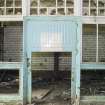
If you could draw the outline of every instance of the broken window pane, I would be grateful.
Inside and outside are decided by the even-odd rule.
[[[15,6],[18,7],[22,7],[22,1],[20,0],[15,0]]]
[[[59,0],[57,1],[58,7],[60,6],[64,6],[64,2],[65,4],[64,0]]]
[[[98,15],[101,16],[105,16],[105,9],[99,9],[98,11]]]
[[[47,15],[47,8],[41,8],[40,11],[40,15]]]
[[[13,0],[6,0],[6,6],[9,7],[13,7]]]
[[[10,70],[2,69],[4,70],[0,70],[0,94],[18,94],[19,92],[19,70]]]
[[[31,0],[31,7],[34,7],[38,5],[37,1],[38,2],[39,1],[35,0]]]
[[[37,8],[31,8],[30,13],[32,15],[37,15],[38,13],[37,12]]]
[[[73,15],[74,13],[74,9],[72,8],[67,8],[67,15]]]
[[[56,5],[56,0],[40,0],[40,6],[43,7],[55,7]]]
[[[105,7],[105,0],[99,0],[98,2],[98,6],[101,7]]]
[[[65,13],[64,8],[59,8],[57,9],[58,15],[65,15]]]
[[[90,15],[92,16],[96,16],[97,14],[97,10],[95,9],[90,9]]]
[[[21,15],[22,13],[22,9],[20,8],[15,8],[15,15]]]
[[[4,7],[5,0],[0,0],[0,7]]]
[[[83,16],[89,16],[89,9],[87,8],[83,8]]]
[[[56,9],[54,8],[49,8],[48,10],[48,14],[51,15],[56,15]]]
[[[73,7],[74,5],[74,0],[67,0],[66,3],[67,7],[70,7],[68,6]]]
[[[97,7],[97,0],[90,0],[90,6],[93,7]]]

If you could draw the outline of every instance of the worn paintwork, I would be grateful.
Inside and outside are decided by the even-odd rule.
[[[28,63],[27,67],[28,79],[28,84],[27,82],[28,89],[27,98],[29,103],[31,103],[32,88],[31,83],[31,53],[34,52],[68,52],[72,52],[72,69],[71,90],[71,94],[72,104],[76,104],[75,105],[79,104],[80,92],[80,42],[81,26],[80,17],[60,17],[48,17],[44,16],[46,17],[25,17],[24,20],[24,33],[26,37],[26,41],[25,39],[26,45],[26,49],[27,63]],[[47,36],[49,42],[49,40],[50,36],[48,35],[55,34],[60,35],[61,38],[59,39],[62,39],[60,43],[60,45],[56,46],[55,44],[54,48],[52,47],[49,48],[49,44],[48,42],[48,47],[46,50],[47,44],[46,45],[45,49],[42,47],[44,47],[43,44],[45,43],[41,44],[44,41],[42,40],[47,40],[45,39],[41,38],[43,34],[42,34],[43,32],[45,36]],[[52,43],[53,45],[53,42]]]

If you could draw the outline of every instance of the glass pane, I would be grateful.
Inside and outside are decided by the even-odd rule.
[[[37,15],[38,13],[37,12],[37,8],[31,8],[30,11],[30,15]]]
[[[38,5],[37,0],[31,0],[31,7],[34,7]]]
[[[98,11],[98,15],[101,16],[105,16],[105,9],[99,9]]]
[[[96,9],[90,9],[90,15],[92,16],[96,16],[97,14],[97,13]]]
[[[6,6],[9,7],[13,7],[13,0],[6,0]]]
[[[15,8],[15,15],[22,15],[22,9],[20,8]]]
[[[49,8],[48,10],[48,14],[51,15],[56,15],[56,9],[54,8]]]
[[[68,6],[73,7],[74,5],[74,0],[67,0],[66,3],[67,6],[70,7]]]
[[[0,7],[4,7],[4,4],[5,0],[0,0]]]
[[[40,15],[47,15],[47,8],[41,8],[40,11]]]
[[[6,11],[6,15],[13,15],[13,8],[7,8]]]
[[[83,7],[88,7],[89,5],[89,0],[83,0]]]
[[[55,7],[56,5],[56,0],[40,0],[40,6],[43,7]]]
[[[65,13],[64,8],[58,8],[57,11],[58,11],[58,15],[65,15]]]
[[[22,1],[20,0],[15,0],[15,6],[17,7],[21,7],[22,5]]]
[[[97,0],[90,0],[90,6],[92,7],[96,7],[97,5]]]
[[[73,15],[74,13],[74,9],[72,8],[67,8],[67,15]]]
[[[83,28],[82,43],[82,61],[85,62],[96,62],[96,25],[94,24],[85,24],[84,26],[83,24]]]
[[[0,8],[0,15],[4,15],[4,11],[5,9],[4,8]]]
[[[64,6],[64,2],[65,4],[64,0],[59,0],[57,1],[58,7],[63,6]]]
[[[89,16],[89,8],[83,8],[83,16]]]
[[[99,0],[98,2],[98,6],[101,7],[105,7],[105,0]]]
[[[100,24],[98,28],[99,32],[98,30],[99,33],[97,34],[99,35],[98,38],[99,38],[98,41],[99,41],[98,48],[99,46],[98,52],[99,62],[105,62],[105,24]]]

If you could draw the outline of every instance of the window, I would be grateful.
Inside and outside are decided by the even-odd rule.
[[[0,15],[22,15],[22,0],[0,0]]]
[[[104,48],[105,44],[105,24],[85,24],[83,25],[83,29],[82,44],[82,61],[85,62],[105,62],[105,46]]]
[[[105,16],[105,0],[83,0],[83,16]]]
[[[31,0],[30,6],[31,4],[30,9],[30,15],[74,15],[74,0]]]

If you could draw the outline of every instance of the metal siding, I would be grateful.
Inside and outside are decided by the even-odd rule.
[[[28,22],[27,31],[27,42],[29,42],[31,43],[27,45],[28,52],[31,51],[29,52],[34,51],[32,52],[37,51],[72,51],[72,50],[75,46],[76,45],[72,43],[76,43],[74,41],[76,34],[75,29],[76,31],[76,24],[74,22],[64,21],[55,21],[55,22],[53,21],[49,22],[45,21],[41,22],[37,21],[30,21]],[[45,35],[48,36],[50,39],[50,35],[53,33],[61,34],[60,35],[61,39],[61,43],[60,44],[58,43],[59,44],[57,48],[56,45],[57,41],[56,40],[53,44],[55,45],[55,47],[51,47],[47,49],[46,48],[42,50],[41,45],[41,33],[45,33],[49,35]],[[48,41],[45,43],[49,43],[49,39],[45,40]],[[30,28],[33,27],[35,28]],[[28,35],[29,34],[31,35]],[[61,47],[63,48],[60,48]]]

